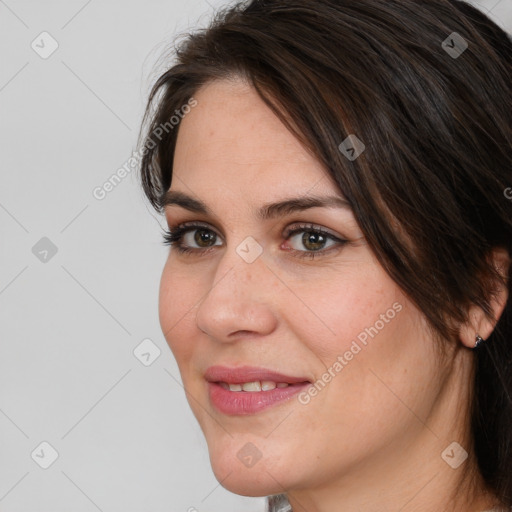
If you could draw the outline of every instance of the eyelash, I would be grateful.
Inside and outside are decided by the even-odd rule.
[[[175,247],[180,254],[191,253],[198,253],[202,256],[215,246],[208,247],[203,249],[191,248],[183,245],[182,240],[185,234],[198,229],[202,229],[216,234],[215,232],[205,225],[197,224],[183,224],[170,228],[163,233],[163,244]],[[292,229],[287,230],[286,235],[286,240],[298,233],[305,232],[319,234],[338,243],[338,246],[333,246],[327,249],[321,249],[317,251],[302,251],[294,249],[288,250],[299,258],[308,258],[313,259],[331,252],[331,250],[339,249],[349,242],[347,240],[336,237],[328,232],[311,224],[301,224]]]

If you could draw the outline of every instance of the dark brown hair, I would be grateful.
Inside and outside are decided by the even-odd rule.
[[[208,28],[189,35],[176,50],[177,62],[158,79],[150,95],[140,139],[143,154],[141,176],[143,189],[154,208],[162,211],[161,198],[171,185],[174,150],[179,127],[167,130],[155,140],[154,133],[205,84],[211,81],[236,76],[246,79],[310,152],[323,164],[349,203],[368,242],[383,267],[424,314],[435,333],[447,342],[457,336],[457,324],[467,320],[468,306],[475,304],[491,317],[490,303],[499,275],[489,258],[492,249],[500,246],[512,254],[512,202],[504,192],[512,183],[512,38],[489,18],[467,3],[455,0],[252,0],[221,10]],[[476,370],[472,418],[474,446],[481,474],[504,503],[512,506],[512,311],[510,299],[490,338],[475,351]],[[353,133],[367,146],[361,155],[352,161],[342,154],[338,145]],[[457,40],[459,55],[451,52]],[[510,295],[510,278],[505,282]]]

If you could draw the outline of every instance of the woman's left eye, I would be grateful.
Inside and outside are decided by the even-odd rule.
[[[306,248],[306,251],[302,250],[296,246],[293,250],[300,257],[308,257],[313,259],[321,250],[321,255],[330,252],[332,247],[339,248],[347,243],[347,240],[342,239],[335,236],[320,228],[309,225],[308,226],[298,227],[290,230],[286,232],[286,239],[291,241],[295,239],[299,246]],[[326,249],[326,244],[330,241],[332,245],[327,245],[328,249]]]
[[[311,224],[293,226],[285,230],[284,236],[286,240],[296,240],[296,244],[305,248],[306,250],[294,248],[288,251],[294,253],[298,258],[303,258],[307,257],[311,259],[330,252],[334,249],[339,249],[349,241],[338,237],[322,229]],[[203,255],[216,245],[218,234],[205,225],[193,224],[182,224],[168,229],[164,234],[163,244],[175,247],[180,254],[189,253],[194,253],[199,255]],[[326,249],[326,245],[329,241],[333,243]],[[200,247],[194,247],[190,245],[195,243]]]

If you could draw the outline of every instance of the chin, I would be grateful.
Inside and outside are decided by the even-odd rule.
[[[261,448],[261,440],[255,441],[260,445],[261,450],[242,436],[236,436],[228,438],[223,443],[208,443],[210,462],[215,477],[224,488],[233,493],[244,496],[255,497],[262,497],[283,492],[283,486],[287,487],[291,476],[289,471],[283,471],[282,468],[277,468],[275,462],[279,455],[267,445]],[[271,452],[270,456],[265,456],[264,452]]]

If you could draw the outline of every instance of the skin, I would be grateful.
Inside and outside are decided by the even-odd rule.
[[[264,203],[305,195],[343,195],[318,161],[305,150],[249,85],[238,79],[210,82],[194,95],[199,104],[180,122],[171,188],[206,202],[214,215],[195,214],[176,205],[165,207],[166,220],[170,226],[193,221],[204,223],[216,236],[214,242],[199,244],[192,231],[182,241],[198,253],[181,255],[172,246],[161,278],[159,310],[161,327],[178,364],[189,403],[207,441],[213,472],[227,490],[246,496],[265,496],[286,491],[294,511],[317,512],[452,511],[481,512],[497,503],[491,494],[487,493],[473,459],[468,423],[473,367],[475,331],[486,339],[493,328],[478,311],[472,311],[470,324],[461,327],[461,336],[441,359],[434,349],[434,340],[423,316],[377,262],[349,208],[315,208],[262,222],[253,213]],[[352,358],[320,392],[304,405],[295,398],[250,416],[229,416],[218,412],[210,402],[204,372],[210,365],[255,365],[316,381],[346,352],[364,329],[373,325],[397,302],[402,309]],[[286,239],[282,232],[297,223],[311,223],[349,242],[342,246],[328,239],[315,259],[301,259],[295,254],[315,251],[301,241],[303,232]],[[253,237],[264,251],[253,263],[246,263],[235,250],[247,236]],[[455,470],[440,455],[454,441],[465,447],[470,456]],[[254,443],[262,457],[253,467],[245,467],[236,454],[248,442]],[[499,316],[507,297],[495,305]]]

